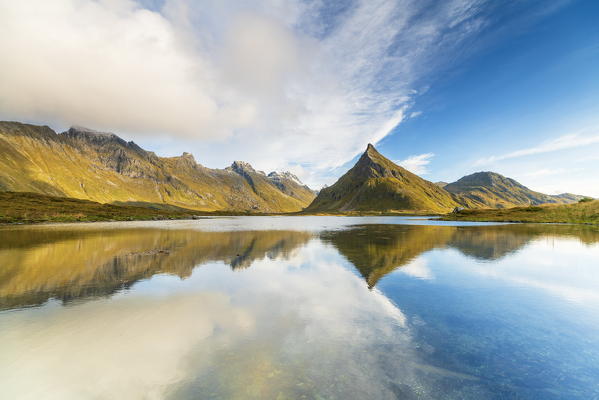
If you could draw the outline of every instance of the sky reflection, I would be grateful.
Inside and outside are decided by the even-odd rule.
[[[42,227],[1,231],[6,239],[0,245],[0,298],[4,311],[0,313],[0,391],[2,397],[22,399],[141,398],[159,399],[216,398],[230,399],[325,398],[363,399],[428,398],[587,398],[596,394],[599,359],[599,318],[597,307],[599,233],[593,229],[564,226],[491,225],[487,226],[396,225],[394,219],[383,224],[335,225],[334,220],[312,221],[314,229],[243,230],[256,222],[232,218],[235,230],[204,231],[187,223],[167,223],[167,229],[135,224]]]

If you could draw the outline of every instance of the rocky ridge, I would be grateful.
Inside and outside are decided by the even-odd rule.
[[[256,170],[248,163],[237,161],[225,169],[211,169],[198,164],[192,154],[185,153],[177,157],[160,157],[130,141],[126,141],[112,133],[101,132],[75,126],[65,132],[58,134],[48,127],[11,122],[0,122],[0,191],[22,191],[92,200],[105,203],[132,203],[167,204],[205,211],[225,210],[267,212],[288,212],[299,211],[308,205],[316,195],[298,180],[272,178],[280,175],[285,176],[290,173],[276,173],[270,178],[264,173]]]

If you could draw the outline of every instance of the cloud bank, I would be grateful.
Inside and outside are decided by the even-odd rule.
[[[38,0],[0,0],[0,50],[4,55],[0,61],[0,114],[1,118],[62,125],[78,124],[144,138],[150,135],[182,138],[208,154],[200,161],[210,163],[218,159],[245,159],[266,170],[290,167],[313,181],[357,155],[369,142],[377,143],[405,119],[418,94],[427,89],[426,76],[448,63],[457,49],[486,26],[485,1],[476,0],[453,0],[440,3],[425,1],[358,0],[350,2],[290,1],[207,1],[57,0],[50,2]]]

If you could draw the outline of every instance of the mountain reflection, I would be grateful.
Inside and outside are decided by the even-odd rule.
[[[310,239],[319,237],[323,242],[331,244],[356,267],[371,289],[385,275],[411,262],[422,253],[438,248],[455,248],[465,255],[481,260],[497,260],[522,248],[530,242],[539,238],[573,237],[587,244],[599,242],[599,232],[596,228],[564,225],[421,226],[414,225],[358,225],[343,230],[324,231],[319,234],[292,230],[207,232],[188,229],[131,228],[108,229],[104,228],[44,227],[3,231],[3,239],[0,246],[0,309],[40,305],[52,297],[67,302],[74,299],[109,295],[157,274],[164,273],[187,278],[196,266],[209,262],[222,262],[234,269],[247,268],[256,260],[286,258],[294,250],[304,246]]]
[[[599,243],[599,230],[593,227],[566,225],[517,225],[464,226],[452,226],[380,225],[365,225],[355,226],[350,230],[332,231],[321,234],[323,240],[334,245],[345,258],[354,265],[366,281],[370,288],[374,287],[380,279],[389,273],[409,263],[422,253],[437,248],[455,248],[465,255],[481,260],[496,260],[517,251],[533,240],[541,238],[575,238],[586,244]]]
[[[190,230],[151,229],[147,228],[129,229],[75,229],[71,227],[67,230],[44,228],[15,231],[5,235],[0,246],[0,309],[39,305],[51,298],[56,298],[66,302],[72,299],[108,295],[129,287],[136,282],[160,273],[172,274],[184,278],[189,276],[195,266],[202,263],[218,261],[226,263],[234,269],[245,268],[255,260],[267,257],[272,259],[285,257],[312,237],[311,233],[290,231],[251,231],[205,232]]]

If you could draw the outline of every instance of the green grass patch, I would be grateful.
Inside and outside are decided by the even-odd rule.
[[[174,211],[166,209],[162,210],[136,206],[122,206],[110,204],[103,204],[91,201],[78,199],[50,196],[34,193],[12,192],[0,192],[0,223],[6,223],[10,224],[19,223],[66,222],[119,221],[175,219],[190,218],[198,213],[192,210],[178,209]]]
[[[279,214],[255,213],[239,211],[215,211],[211,212],[191,210],[172,205],[140,202],[113,204],[105,204],[87,200],[52,196],[27,192],[0,192],[0,224],[28,224],[52,222],[87,222],[110,221],[158,220],[181,219],[188,219],[203,216],[224,216],[275,215]]]
[[[591,200],[589,201],[581,201],[575,204],[561,205],[551,205],[524,207],[518,207],[503,209],[467,209],[448,214],[442,217],[443,220],[462,221],[514,222],[553,223],[599,224],[599,200]]]

